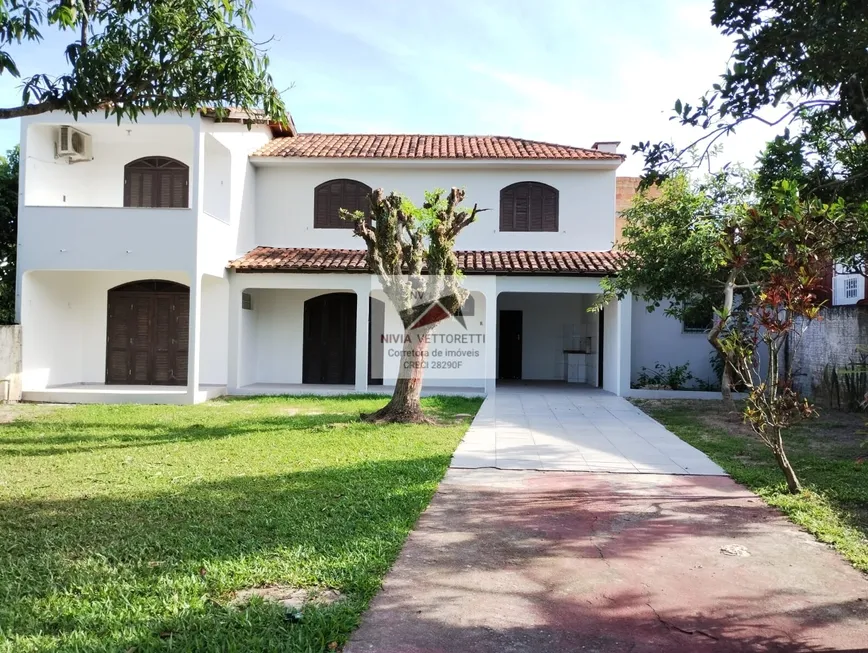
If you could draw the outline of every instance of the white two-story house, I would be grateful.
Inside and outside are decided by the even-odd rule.
[[[352,392],[395,381],[398,354],[382,334],[393,331],[398,319],[364,262],[364,244],[338,216],[339,208],[364,209],[367,192],[376,187],[399,191],[419,203],[426,189],[465,187],[468,201],[488,210],[459,236],[457,249],[466,287],[471,291],[462,322],[447,320],[437,333],[473,333],[473,346],[440,352],[463,359],[460,368],[427,370],[426,386],[492,393],[500,381],[580,382],[625,395],[639,367],[696,350],[695,359],[708,357],[703,335],[684,333],[680,323],[646,311],[629,299],[606,306],[602,313],[587,312],[602,277],[617,270],[618,255],[611,250],[615,232],[616,171],[624,159],[610,142],[582,148],[503,137],[309,134],[231,119],[219,123],[207,115],[142,116],[136,123],[53,113],[22,119],[18,267],[24,398],[29,400],[194,403],[217,395],[329,391]]]

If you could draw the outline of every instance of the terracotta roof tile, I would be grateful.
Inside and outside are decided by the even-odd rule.
[[[501,136],[421,135],[376,134],[339,134],[301,133],[295,136],[275,138],[250,156],[257,157],[351,158],[426,159],[519,159],[572,160],[623,160],[624,155],[597,150]]]
[[[613,251],[457,251],[457,256],[460,269],[466,274],[527,274],[589,276],[600,276],[616,273],[623,255]],[[300,248],[257,247],[241,257],[229,263],[229,268],[242,272],[349,272],[368,273],[364,250]]]

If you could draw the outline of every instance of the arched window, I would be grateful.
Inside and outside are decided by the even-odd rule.
[[[537,231],[556,232],[559,228],[558,215],[559,193],[557,189],[541,182],[524,181],[507,186],[501,190],[500,203],[500,231]]]
[[[315,188],[314,209],[314,228],[321,229],[351,229],[353,226],[352,222],[340,218],[340,208],[350,211],[362,210],[367,215],[370,208],[368,197],[372,189],[364,183],[349,179],[334,179],[323,183]]]
[[[154,156],[142,158],[131,162],[125,166],[124,179],[124,207],[165,208],[189,208],[188,196],[189,167],[181,162],[167,157]]]

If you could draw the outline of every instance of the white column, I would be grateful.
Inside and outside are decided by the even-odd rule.
[[[631,372],[631,339],[632,317],[632,295],[628,294],[621,302],[615,300],[606,305],[603,312],[604,327],[603,384],[604,389],[615,394],[622,396],[629,393]]]
[[[368,287],[357,289],[356,344],[355,387],[356,392],[368,392],[368,352],[370,291]]]
[[[242,337],[251,337],[249,333],[244,335],[241,322],[242,313],[241,302],[241,289],[231,277],[229,290],[228,331],[228,360],[227,383],[227,393],[232,394],[240,385],[241,353],[241,347]]]
[[[201,331],[202,277],[197,273],[193,273],[190,286],[189,305],[189,330],[187,403],[195,403],[199,385],[200,373],[201,343]]]
[[[620,386],[619,379],[620,366],[619,362],[620,332],[619,318],[620,310],[620,302],[613,300],[604,306],[602,314],[603,323],[603,389],[614,394],[618,394]]]
[[[484,345],[485,359],[485,389],[486,395],[493,395],[496,389],[497,369],[497,295],[496,280],[492,279],[489,289],[485,291],[485,341]]]
[[[632,320],[632,307],[633,301],[631,292],[627,294],[619,303],[619,323],[618,327],[619,341],[619,377],[618,390],[617,394],[623,396],[629,393],[631,380],[631,342]]]

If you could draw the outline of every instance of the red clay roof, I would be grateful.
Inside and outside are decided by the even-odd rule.
[[[612,251],[460,251],[456,252],[460,269],[466,274],[527,274],[589,276],[603,276],[617,272],[622,255]],[[239,272],[349,272],[368,273],[364,250],[299,248],[257,247],[241,257],[229,263],[229,267]]]
[[[597,150],[501,136],[361,134],[340,134],[300,133],[295,136],[274,139],[252,154],[253,157],[306,157],[417,159],[529,159],[562,160],[623,160],[624,155]]]

